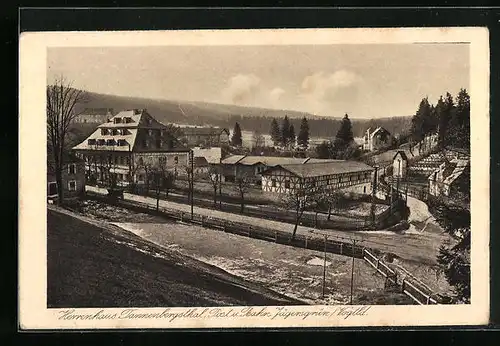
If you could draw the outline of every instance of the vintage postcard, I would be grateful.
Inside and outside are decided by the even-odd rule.
[[[22,33],[20,40],[19,329],[241,328],[482,325],[489,321],[489,39],[487,28],[463,27],[459,28],[312,29]]]

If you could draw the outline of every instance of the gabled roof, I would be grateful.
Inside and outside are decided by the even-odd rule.
[[[388,133],[390,133],[389,131],[382,127],[377,127],[374,131],[370,133],[370,136],[373,137],[377,132],[384,131]]]
[[[398,150],[396,154],[394,155],[393,160],[397,157],[395,156],[401,155],[401,158],[406,161],[408,160],[408,158],[405,152],[401,150]]]
[[[109,121],[99,125],[98,128],[139,128],[166,129],[166,126],[162,124],[156,120],[148,113],[146,109],[134,109],[122,111],[110,118]],[[132,121],[128,123],[122,122],[126,118],[130,118]],[[115,119],[121,119],[121,122],[116,124],[114,123]]]
[[[194,161],[193,163],[195,167],[205,167],[209,165],[209,164],[206,158],[201,156],[196,156],[198,157],[194,157]]]
[[[262,175],[266,175],[278,169],[282,169],[288,171],[297,176],[302,178],[313,177],[336,174],[355,172],[372,171],[374,168],[362,162],[345,160],[345,161],[328,162],[322,163],[279,165],[270,168],[261,173]]]
[[[221,161],[222,164],[235,164],[245,157],[245,155],[232,155],[226,158]]]

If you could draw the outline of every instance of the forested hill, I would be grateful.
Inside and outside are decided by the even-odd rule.
[[[303,116],[309,120],[310,135],[317,137],[334,137],[340,125],[341,120],[344,114],[339,114],[339,118],[327,118],[300,111],[270,109],[211,103],[139,98],[133,97],[119,96],[87,92],[87,102],[81,107],[96,108],[113,108],[115,112],[126,109],[141,108],[146,108],[150,114],[162,123],[173,123],[193,125],[208,125],[224,127],[232,129],[237,121],[244,131],[257,131],[265,134],[269,133],[272,118],[280,119],[287,115],[297,130],[300,126],[300,121]],[[355,115],[350,115],[354,135],[360,137],[368,127],[383,126],[392,133],[396,134],[409,128],[411,121],[411,117],[405,116],[372,120],[356,119]]]

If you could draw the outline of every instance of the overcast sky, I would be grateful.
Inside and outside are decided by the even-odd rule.
[[[421,98],[428,96],[433,104],[440,95],[448,91],[455,95],[461,87],[469,89],[469,46],[459,44],[343,45],[260,46],[185,46],[106,48],[49,48],[48,53],[48,81],[61,74],[73,82],[76,87],[91,91],[109,94],[164,99],[202,101],[305,111],[324,116],[341,116],[347,111],[352,118],[374,118],[414,114]]]

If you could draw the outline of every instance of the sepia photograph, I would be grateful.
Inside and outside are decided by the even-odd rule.
[[[21,39],[21,140],[20,180],[37,187],[23,192],[21,182],[20,243],[21,306],[33,311],[24,313],[32,328],[152,327],[229,327],[453,324],[487,322],[488,314],[488,146],[488,63],[487,31],[472,28],[416,30],[395,28],[373,32],[368,29],[328,29],[138,33],[47,33],[25,37],[26,53]],[[23,145],[37,148],[22,152]]]

